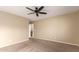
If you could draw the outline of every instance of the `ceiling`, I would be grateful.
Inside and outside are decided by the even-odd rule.
[[[74,12],[79,10],[79,7],[77,6],[45,6],[45,7],[42,11],[49,13],[45,15],[41,15],[40,13],[39,17],[35,17],[37,16],[35,14],[27,15],[27,14],[31,12],[31,11],[25,8],[26,6],[0,6],[0,11],[3,11],[14,14],[24,17],[25,17],[31,21],[34,21],[47,18],[50,17],[52,17],[65,14]],[[34,6],[27,6],[28,7],[32,9],[35,9]],[[39,5],[38,7],[40,7]]]

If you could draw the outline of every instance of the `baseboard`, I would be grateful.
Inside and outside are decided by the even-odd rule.
[[[52,40],[40,39],[42,40],[51,41],[61,43],[71,45],[79,47],[79,45],[78,44],[74,44],[66,42],[60,41]],[[35,39],[39,39],[37,38],[32,38]]]
[[[27,40],[26,40],[15,42],[14,43],[1,46],[0,47],[1,48],[2,48],[13,45],[21,43],[29,40],[28,38]]]

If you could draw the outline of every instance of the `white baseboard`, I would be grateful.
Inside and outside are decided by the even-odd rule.
[[[8,44],[1,46],[0,47],[1,48],[2,48],[13,45],[18,44],[22,42],[28,41],[29,39],[21,41],[20,41],[12,43],[13,44]]]
[[[71,45],[79,47],[79,45],[78,44],[74,44],[66,42],[54,40],[50,40],[42,39],[41,40],[51,41],[61,43]],[[32,38],[35,39],[39,39],[37,38]]]

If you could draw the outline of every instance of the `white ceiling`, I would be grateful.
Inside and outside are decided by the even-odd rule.
[[[52,17],[65,14],[74,12],[79,10],[79,7],[77,6],[45,6],[45,8],[41,11],[44,11],[48,13],[47,15],[41,15],[40,13],[39,17],[35,17],[37,16],[35,14],[27,15],[27,14],[31,12],[32,11],[30,11],[25,8],[26,6],[0,6],[0,11],[3,11],[14,14],[24,17],[28,18],[30,21],[35,21],[40,19],[49,18],[47,17]],[[32,9],[34,9],[34,6],[27,6],[28,7]],[[38,5],[38,7],[39,7],[39,6]]]

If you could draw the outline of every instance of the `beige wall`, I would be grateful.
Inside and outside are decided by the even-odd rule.
[[[29,37],[28,32],[29,34],[28,29],[28,20],[22,17],[11,14],[5,12],[1,12],[0,10],[0,47],[2,47],[14,44],[28,40],[28,35]]]
[[[34,38],[42,39],[55,41],[59,42],[57,41],[61,42],[70,43],[79,45],[79,12],[75,12],[75,13],[68,14],[60,16],[48,18],[48,19],[41,20],[34,22],[35,31],[34,32]]]

